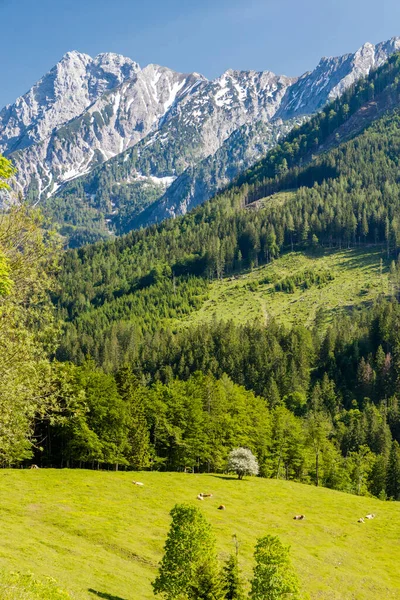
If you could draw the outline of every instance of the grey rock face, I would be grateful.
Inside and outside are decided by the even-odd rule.
[[[108,92],[105,92],[76,118],[57,128],[47,137],[38,143],[13,153],[12,157],[18,169],[18,183],[25,191],[34,183],[39,198],[44,194],[48,196],[54,194],[63,183],[90,171],[94,167],[136,144],[151,131],[157,128],[160,120],[175,102],[201,81],[200,76],[179,74],[166,68],[154,65],[150,65]],[[97,86],[104,83],[96,81]]]
[[[169,185],[176,180],[155,208],[149,220],[157,220],[184,212],[189,208],[203,201],[237,174],[238,169],[248,167],[266,151],[282,132],[290,130],[291,120],[310,115],[400,49],[400,37],[375,45],[367,43],[355,53],[333,58],[323,58],[314,70],[298,78],[279,76],[270,72],[238,71],[229,70],[216,80],[209,81],[197,73],[183,74],[153,64],[141,69],[134,61],[116,54],[101,54],[94,58],[78,52],[70,52],[26,94],[0,112],[0,152],[10,157],[18,169],[16,188],[34,200],[62,194],[69,181],[79,178],[85,188],[85,181],[105,163],[110,177],[117,184],[122,173],[124,185],[145,177],[160,178]],[[89,191],[92,199],[97,194],[92,176]],[[257,123],[270,124],[262,134]],[[242,146],[238,155],[234,150],[237,139]],[[220,171],[215,164],[222,159],[225,166]],[[260,135],[266,135],[263,143],[256,142]]]
[[[333,58],[322,58],[316,68],[300,77],[296,83],[288,89],[278,113],[279,118],[286,119],[315,112],[324,106],[328,101],[340,96],[343,91],[362,77],[368,75],[371,69],[379,66],[385,62],[389,56],[400,50],[400,38],[394,38],[388,41],[375,45],[366,42],[356,53]]]
[[[271,123],[260,121],[253,124],[247,124],[235,130],[216,152],[201,161],[196,165],[185,170],[168,188],[163,196],[140,214],[133,222],[135,228],[157,222],[161,222],[163,219],[183,215],[189,210],[204,202],[227,185],[244,170],[252,165],[263,156],[284,136],[288,133],[295,124],[301,124],[302,119],[283,122],[280,118]]]
[[[106,90],[112,89],[133,76],[139,70],[139,66],[133,60],[111,53],[101,54],[94,59],[87,55],[74,51],[66,54],[56,66],[31,88],[29,92],[16,100],[15,104],[6,106],[0,113],[0,152],[7,154],[25,148],[43,140],[56,128],[81,114],[90,104],[102,96]]]

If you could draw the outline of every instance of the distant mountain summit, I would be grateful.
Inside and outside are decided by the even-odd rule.
[[[184,74],[154,64],[142,69],[131,59],[112,53],[101,54],[94,58],[78,52],[68,52],[59,63],[25,94],[0,112],[0,152],[11,158],[18,169],[16,188],[32,200],[45,200],[56,195],[96,210],[104,231],[117,233],[182,213],[208,198],[243,170],[255,162],[295,124],[299,123],[400,49],[400,37],[375,45],[367,43],[355,53],[333,58],[322,58],[314,70],[296,78],[265,72],[227,70],[221,77],[211,81],[196,73]]]
[[[115,88],[123,82],[132,78],[139,70],[139,65],[130,59],[116,54],[108,53],[100,54],[94,59],[87,55],[75,51],[66,53],[57,65],[40,80],[23,96],[17,99],[13,105],[6,106],[0,113],[0,151],[6,154],[26,148],[45,139],[57,128],[78,116],[107,91]]]

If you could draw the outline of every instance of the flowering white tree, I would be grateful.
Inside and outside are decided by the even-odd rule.
[[[246,475],[257,475],[259,472],[259,466],[256,458],[253,454],[250,449],[241,447],[231,451],[228,457],[228,471],[235,472],[240,480]]]

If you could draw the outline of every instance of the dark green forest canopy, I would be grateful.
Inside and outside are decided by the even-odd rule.
[[[106,358],[112,350],[112,338],[125,338],[125,345],[137,348],[140,338],[168,326],[168,321],[189,314],[200,305],[207,293],[207,279],[231,274],[268,261],[294,246],[301,248],[318,245],[335,248],[381,243],[385,248],[386,258],[396,259],[400,236],[399,208],[400,190],[398,179],[400,148],[400,113],[396,111],[383,117],[354,139],[319,157],[314,161],[322,171],[335,169],[338,176],[297,189],[282,205],[271,201],[257,210],[242,209],[245,198],[245,191],[231,190],[182,218],[130,234],[117,240],[71,251],[66,254],[60,279],[61,293],[54,299],[67,323],[67,333],[62,345],[61,356],[81,360],[87,352],[104,365],[118,366],[118,360]]]

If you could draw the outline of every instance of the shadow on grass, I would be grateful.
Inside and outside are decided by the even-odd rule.
[[[95,590],[89,587],[88,591],[94,595],[105,600],[127,600],[127,599],[117,596]]]
[[[233,476],[226,475],[212,474],[212,478],[213,477],[225,480],[238,480],[237,476],[231,475]]]

